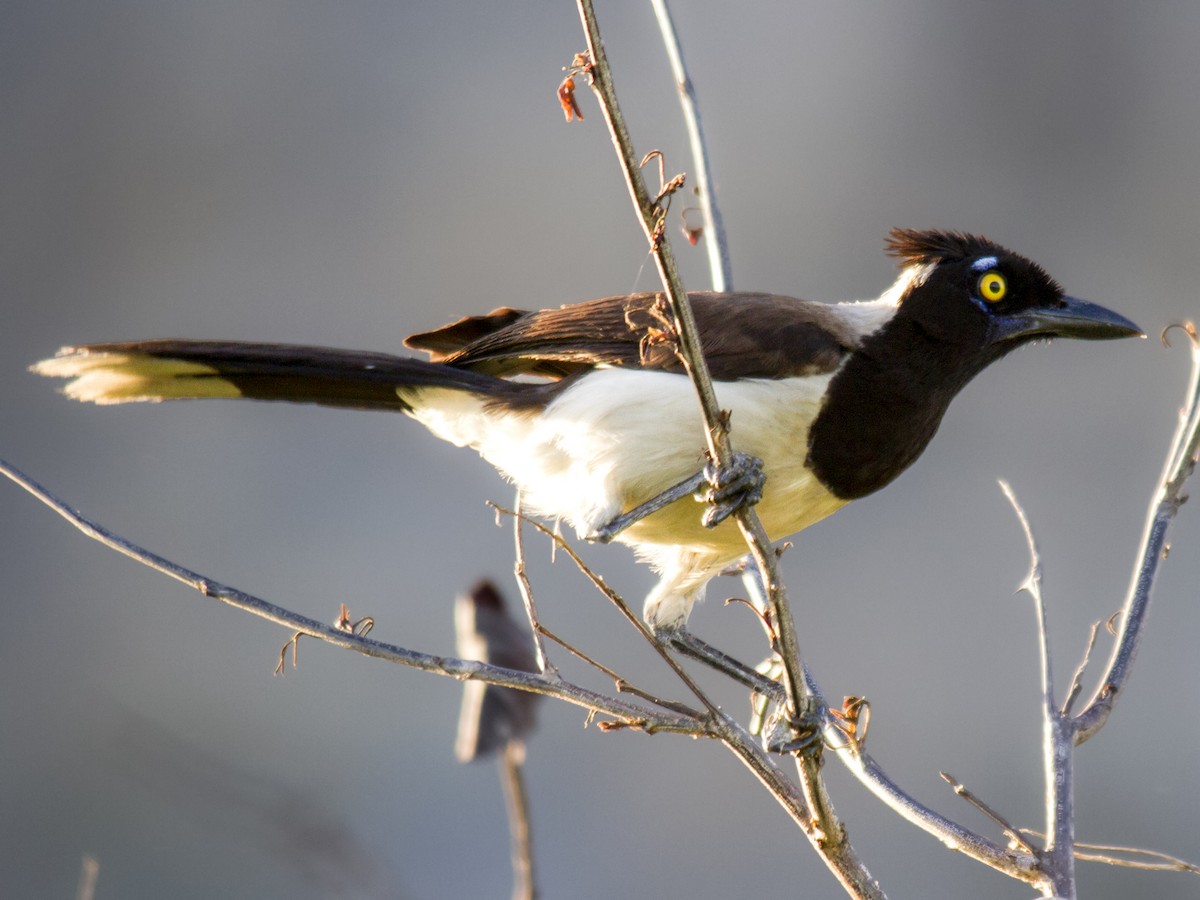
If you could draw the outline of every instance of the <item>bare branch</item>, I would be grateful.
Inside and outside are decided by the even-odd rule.
[[[1030,558],[1030,568],[1025,579],[1018,588],[1018,592],[1023,591],[1029,594],[1034,603],[1037,618],[1043,695],[1043,706],[1050,711],[1054,709],[1054,688],[1046,609],[1041,590],[1042,580],[1042,567],[1040,554],[1028,518],[1007,481],[1000,479],[999,484],[1005,496],[1013,508],[1024,533]]]
[[[949,773],[942,771],[938,775],[949,784],[956,794],[969,803],[999,826],[1012,843],[1031,855],[1036,854],[1035,848],[1028,842],[1019,829],[1013,826],[1002,816],[979,798]]]
[[[663,224],[664,210],[650,198],[640,175],[640,167],[617,101],[611,72],[603,47],[591,0],[579,0],[580,13],[588,43],[590,84],[598,98],[620,160],[630,194],[653,253],[676,323],[680,355],[695,386],[705,424],[711,459],[719,466],[726,467],[732,458],[727,422],[720,409],[701,348],[694,317],[680,278]],[[773,609],[778,617],[777,626],[795,711],[812,713],[817,703],[803,697],[798,661],[800,657],[795,630],[768,536],[753,509],[741,509],[735,514],[738,524],[764,574]]]
[[[1159,568],[1166,557],[1166,539],[1169,527],[1186,498],[1183,492],[1184,483],[1194,470],[1200,448],[1200,339],[1192,322],[1178,327],[1184,330],[1189,340],[1191,353],[1191,372],[1186,398],[1167,458],[1155,498],[1151,505],[1144,531],[1138,561],[1120,618],[1120,629],[1106,669],[1091,699],[1075,719],[1074,741],[1080,745],[1103,727],[1123,689],[1141,641],[1142,632]]]
[[[527,574],[521,528],[522,519],[519,515],[514,517],[514,537],[515,553],[514,572],[522,598],[526,614],[531,628],[535,657],[539,670],[554,677],[560,677],[557,668],[549,661],[545,651],[543,633],[537,613],[531,584]],[[518,489],[515,506],[518,513],[521,509],[521,494]]]
[[[1145,849],[1091,844],[1080,842],[1077,845],[1076,859],[1083,861],[1098,862],[1120,867],[1133,868],[1152,871],[1173,871],[1200,874],[1200,866],[1161,852]],[[1144,857],[1146,859],[1130,859],[1115,855],[1120,853]]]
[[[1073,675],[1069,689],[1060,709],[1061,716],[1069,716],[1073,705],[1082,689],[1082,679],[1088,665],[1098,637],[1101,621],[1095,621],[1090,628],[1089,635],[1082,658]]]
[[[1074,823],[1073,728],[1071,722],[1060,713],[1055,703],[1053,677],[1046,608],[1041,590],[1042,572],[1040,554],[1028,519],[1009,484],[1001,479],[1000,486],[1015,511],[1024,533],[1030,557],[1030,570],[1019,589],[1028,592],[1034,602],[1038,628],[1042,683],[1044,797],[1047,832],[1050,836],[1045,849],[1040,855],[1041,868],[1047,879],[1042,888],[1057,897],[1074,897],[1076,893],[1074,865]]]
[[[589,710],[611,716],[624,724],[650,733],[673,732],[701,736],[715,736],[706,722],[676,712],[662,713],[540,674],[507,669],[474,661],[424,653],[369,639],[296,613],[201,575],[135,544],[80,513],[5,461],[0,460],[0,473],[22,487],[89,537],[143,565],[167,575],[209,597],[245,611],[294,631],[359,653],[421,670],[462,680],[475,680],[556,697]]]
[[[679,662],[655,636],[641,618],[630,608],[628,604],[599,574],[592,570],[560,533],[547,527],[542,523],[517,511],[504,508],[493,502],[488,502],[499,514],[519,517],[550,538],[554,546],[566,553],[579,570],[618,610],[627,621],[635,628],[709,712],[713,717],[718,714],[719,708],[706,694]],[[622,690],[629,690],[626,685]]]
[[[1076,841],[1076,859],[1080,861],[1098,862],[1116,866],[1152,871],[1175,871],[1200,875],[1200,866],[1169,854],[1147,849]],[[1023,833],[1036,838],[1045,838],[1042,833],[1029,829],[1022,829]]]
[[[704,220],[704,240],[709,261],[713,291],[726,291],[731,289],[732,280],[731,263],[727,239],[721,214],[712,189],[707,145],[702,127],[697,97],[683,58],[682,50],[666,0],[651,0],[675,81],[689,138],[696,180],[696,190]]]
[[[1009,876],[1033,884],[1038,884],[1042,879],[1037,856],[1025,852],[1009,849],[970,830],[926,806],[899,787],[873,758],[847,736],[835,718],[826,715],[822,728],[826,746],[833,751],[854,776],[879,799],[906,820],[932,835],[950,849],[960,852]]]

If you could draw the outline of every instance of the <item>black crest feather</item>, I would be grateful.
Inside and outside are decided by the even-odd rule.
[[[901,266],[934,264],[942,262],[967,260],[993,254],[1001,259],[1019,260],[1033,277],[1043,282],[1049,290],[1062,294],[1062,287],[1037,263],[1016,253],[984,236],[958,231],[932,229],[928,230],[895,228],[889,234],[887,241],[887,253],[901,260]]]
[[[889,234],[887,241],[887,253],[902,260],[902,265],[922,265],[944,261],[965,259],[989,254],[998,255],[1012,255],[1010,251],[985,237],[958,231],[905,229],[895,228]]]

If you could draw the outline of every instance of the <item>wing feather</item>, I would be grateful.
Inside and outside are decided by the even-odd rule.
[[[430,352],[433,359],[454,366],[504,376],[526,374],[560,378],[602,365],[682,372],[684,368],[674,350],[670,312],[656,293],[611,297],[531,313],[504,307],[486,315],[464,318],[446,327],[410,337],[405,344]],[[690,294],[705,356],[715,380],[761,377],[778,378],[832,371],[861,336],[828,305],[765,293],[721,293],[699,292]]]

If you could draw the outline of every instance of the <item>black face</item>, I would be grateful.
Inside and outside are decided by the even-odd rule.
[[[950,401],[973,376],[1014,347],[1042,336],[1106,339],[1142,334],[1132,322],[1106,309],[1068,296],[1036,263],[983,238],[951,232],[894,231],[891,237],[891,252],[911,267],[921,267],[906,290],[892,319],[868,337],[833,378],[821,410],[809,431],[808,463],[827,487],[845,500],[859,497],[885,486],[918,457],[933,436]]]
[[[954,233],[898,231],[892,234],[891,251],[909,264],[929,267],[928,275],[915,281],[901,302],[898,318],[908,319],[928,337],[958,347],[961,354],[978,355],[976,359],[961,359],[973,373],[1018,345],[1040,337],[1062,337],[1086,339],[1105,339],[1141,335],[1141,331],[1129,320],[1102,307],[1067,296],[1059,285],[1037,263],[981,237]]]

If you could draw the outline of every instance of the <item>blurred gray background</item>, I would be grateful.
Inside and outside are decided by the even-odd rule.
[[[483,573],[511,585],[512,539],[483,504],[512,494],[485,464],[397,417],[232,402],[101,409],[66,402],[25,367],[65,343],[168,336],[293,341],[394,352],[406,334],[496,306],[552,305],[656,286],[595,102],[581,89],[585,123],[564,125],[554,94],[563,67],[584,44],[573,4],[222,2],[12,2],[0,5],[1,454],[110,527],[205,574],[324,620],[343,602],[378,621],[375,637],[432,652],[452,651],[451,598]],[[1041,537],[1058,673],[1066,681],[1092,623],[1118,607],[1187,373],[1187,352],[1163,350],[1157,331],[1198,311],[1200,5],[1019,1],[992,5],[906,0],[855,4],[676,2],[674,8],[703,108],[739,286],[829,300],[874,296],[894,278],[882,241],[892,225],[974,229],[1036,257],[1075,294],[1122,310],[1153,335],[1150,341],[1029,347],[970,385],[920,462],[894,485],[803,534],[785,561],[803,647],[830,698],[862,693],[874,704],[870,748],[901,783],[938,809],[995,835],[936,775],[947,769],[1018,824],[1042,821],[1036,653],[1030,602],[1012,594],[1028,566],[1021,535],[995,479],[1010,479]],[[307,642],[285,678],[270,675],[286,632],[205,599],[85,539],[14,486],[0,483],[0,895],[17,898],[71,898],[83,852],[100,859],[99,897],[507,897],[510,879],[501,793],[491,765],[459,766],[451,754],[459,685]],[[577,709],[548,703],[528,758],[541,883],[546,897],[840,896],[840,890],[781,811],[722,748],[665,736],[599,733]],[[1200,512],[1184,508],[1133,681],[1108,728],[1078,754],[1079,838],[1137,845],[1200,859],[1196,710]],[[863,857],[893,897],[1024,897],[1031,891],[946,850],[884,809],[831,762],[833,796]],[[638,149],[662,148],[673,171],[689,167],[672,84],[647,3],[600,3],[601,22]],[[653,656],[570,566],[530,536],[530,566],[546,623],[646,686],[680,695]],[[1084,893],[1095,898],[1197,896],[1196,879],[1080,866]],[[741,585],[715,582],[694,629],[752,660],[763,652],[748,613],[720,602]],[[654,579],[617,546],[586,554],[636,605]],[[704,260],[676,240],[689,286],[706,287]],[[745,699],[717,684],[720,699],[739,712]]]

